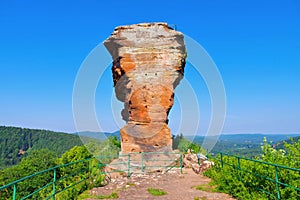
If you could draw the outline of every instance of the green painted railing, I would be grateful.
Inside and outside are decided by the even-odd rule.
[[[99,173],[102,174],[108,174],[118,172],[126,173],[128,177],[135,172],[144,172],[148,171],[152,168],[166,168],[166,172],[167,171],[172,168],[176,167],[180,168],[180,172],[182,173],[182,161],[183,157],[182,154],[161,152],[147,152],[142,153],[133,153],[121,155],[120,154],[118,162],[113,162],[109,164],[104,162],[109,162],[117,156],[98,156],[61,165],[56,166],[45,170],[40,171],[12,182],[0,187],[0,199],[3,199],[2,196],[5,192],[13,200],[19,199],[24,200],[22,199],[34,198],[34,195],[38,194],[44,190],[48,189],[46,193],[50,194],[42,199],[55,199],[58,194],[67,190],[79,184],[94,178],[91,175],[93,168],[101,169]],[[22,196],[20,194],[20,188],[18,191],[18,185],[19,185],[26,181],[30,181],[34,177],[47,175],[51,174],[51,181],[29,193]],[[75,181],[70,185],[65,185],[61,182],[66,179],[72,177],[76,177],[76,181]],[[63,176],[57,176],[61,170],[69,171],[69,173],[64,173]],[[158,165],[152,164],[156,162],[163,163],[168,163],[168,165]],[[105,167],[116,168],[113,170],[105,171]],[[153,157],[161,157],[164,159],[153,159]],[[96,161],[99,164],[91,164]],[[166,159],[166,157],[171,157],[170,159]],[[139,168],[137,169],[131,169],[133,168]],[[78,165],[80,166],[78,169]]]
[[[300,169],[285,166],[271,163],[259,160],[256,160],[252,159],[225,153],[222,152],[218,153],[221,156],[216,160],[219,161],[221,165],[221,169],[222,169],[226,166],[225,165],[229,166],[236,170],[236,174],[239,180],[243,182],[247,185],[247,183],[243,178],[243,173],[247,173],[252,175],[253,177],[257,177],[271,182],[273,183],[276,191],[268,191],[264,189],[262,187],[258,187],[254,188],[276,199],[282,200],[280,189],[281,190],[282,187],[288,187],[298,192],[300,192],[300,180],[299,178],[299,183],[296,185],[292,185],[282,182],[281,179],[285,177],[280,177],[280,174],[281,170],[287,170],[295,172],[300,174]],[[269,177],[268,175],[256,173],[255,170],[249,170],[249,167],[247,166],[247,162],[251,162],[255,163],[259,165],[263,165],[265,170],[266,174],[268,174],[273,171],[272,176],[273,174],[273,177]],[[275,194],[272,193],[275,192]]]
[[[10,189],[13,188],[13,193],[12,191],[11,197],[13,200],[20,199],[24,199],[33,198],[34,195],[38,193],[47,188],[49,189],[52,185],[52,193],[48,196],[43,198],[48,199],[54,199],[57,194],[62,192],[83,182],[89,178],[88,176],[78,180],[71,185],[65,187],[58,190],[58,184],[59,184],[64,180],[69,177],[72,177],[79,176],[90,171],[89,167],[90,163],[93,158],[88,158],[90,159],[87,159],[60,165],[44,170],[35,173],[0,187],[0,199],[2,199],[4,195],[4,191],[8,193],[12,190]],[[52,181],[47,183],[41,187],[33,191],[33,192],[21,197],[18,194],[18,186],[26,181],[32,181],[31,179],[38,176],[42,176],[49,175],[49,173],[52,173]],[[71,174],[67,174],[63,176],[58,177],[57,171],[62,169],[65,168],[70,168],[72,173]],[[72,170],[72,168],[77,167],[75,166],[80,164],[82,164],[79,170]]]
[[[168,168],[167,171],[170,169],[174,168],[178,168],[180,169],[180,173],[182,173],[182,169],[183,165],[182,161],[183,159],[183,155],[179,153],[167,152],[143,152],[139,153],[131,153],[129,154],[130,158],[130,163],[134,163],[138,165],[135,166],[129,165],[130,168],[137,168],[141,169],[141,173],[142,172],[152,171],[153,169],[164,168]],[[137,171],[136,169],[132,171]]]

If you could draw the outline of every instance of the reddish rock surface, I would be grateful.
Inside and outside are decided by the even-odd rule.
[[[183,34],[168,27],[167,23],[144,23],[117,27],[112,34],[104,43],[113,58],[113,65],[112,70],[116,96],[120,101],[124,102],[124,108],[122,111],[122,117],[127,123],[120,131],[122,153],[137,152],[168,151],[172,151],[172,139],[170,131],[168,127],[168,114],[174,102],[174,90],[182,78],[185,64],[186,51],[183,39]]]

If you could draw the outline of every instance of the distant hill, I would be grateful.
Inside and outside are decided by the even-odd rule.
[[[110,136],[117,136],[118,140],[120,137],[120,132],[118,131],[111,133],[88,132],[90,131],[74,133],[70,134],[70,133],[57,132],[46,130],[32,129],[13,127],[0,126],[0,168],[2,168],[14,165],[18,163],[30,149],[39,149],[46,148],[55,152],[59,156],[74,146],[82,145],[83,144],[82,140],[88,140],[92,139],[103,140]],[[283,148],[283,141],[291,137],[300,138],[300,134],[275,134],[271,135],[265,134],[234,134],[230,135],[221,135],[212,151],[214,153],[222,151],[246,156],[255,156],[261,154],[261,147],[263,140],[265,136],[269,142],[272,141],[275,146],[279,148]],[[196,136],[193,140],[201,145],[204,140],[205,136]],[[192,140],[193,136],[185,136],[187,139]],[[212,139],[212,137],[207,137],[207,139]]]
[[[300,134],[262,134],[258,133],[256,134],[224,134],[219,136],[217,143],[214,147],[211,153],[224,152],[250,157],[257,156],[261,155],[262,152],[261,147],[263,143],[263,139],[266,137],[268,142],[275,144],[284,140],[286,140],[291,137],[300,136]],[[118,139],[120,139],[120,132],[118,131],[112,133],[108,133],[94,132],[84,131],[86,132],[71,133],[77,135],[96,139],[103,140],[110,136],[117,136]],[[195,136],[197,137],[187,135],[186,138],[197,143],[201,145],[205,139],[210,140],[214,139],[215,136],[210,137],[200,136]]]
[[[12,127],[0,126],[0,168],[11,166],[17,164],[22,158],[27,151],[31,149],[39,149],[46,148],[53,151],[57,153],[58,156],[62,155],[66,151],[70,149],[75,146],[82,145],[82,141],[78,136],[70,134],[45,130],[32,129]]]
[[[266,137],[268,142],[272,142],[274,144],[287,139],[291,137],[299,136],[300,134],[229,134],[227,135],[223,134],[225,135],[220,135],[217,142],[212,151],[212,153],[223,152],[240,155],[249,157],[258,156],[262,153],[261,148],[261,146],[263,142],[264,137]],[[201,145],[203,142],[205,137],[203,136],[196,136],[193,141]],[[192,140],[193,137],[189,136],[186,137],[191,140]],[[212,137],[207,137],[208,140],[213,139],[213,135]]]
[[[100,140],[105,140],[108,138],[106,137],[112,136],[116,136],[119,140],[120,138],[120,132],[118,131],[110,133],[104,132],[94,132],[88,131],[85,131],[81,132],[76,132],[71,134],[76,135],[77,135],[81,137],[85,137],[92,138]]]

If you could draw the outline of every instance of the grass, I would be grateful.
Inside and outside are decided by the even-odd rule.
[[[134,183],[129,182],[125,185],[131,186],[129,187],[136,186],[136,184]]]
[[[88,190],[87,190],[78,197],[79,200],[83,200],[88,198],[99,199],[117,199],[118,197],[118,195],[116,191],[113,192],[109,195],[99,195],[97,196],[88,194],[91,192]]]
[[[201,197],[201,200],[207,200],[207,198],[205,197]],[[200,200],[200,198],[199,197],[195,197],[194,200]]]
[[[154,196],[160,196],[165,195],[168,193],[160,189],[148,188],[147,191]]]
[[[109,195],[102,195],[95,197],[98,199],[114,199],[118,198],[118,195],[116,191],[113,192]]]
[[[208,184],[200,184],[200,185],[193,187],[195,189],[208,192],[216,192],[215,188],[212,186]]]

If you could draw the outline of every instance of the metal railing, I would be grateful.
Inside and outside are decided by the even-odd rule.
[[[283,165],[275,164],[259,160],[252,159],[234,155],[222,152],[219,153],[220,157],[216,160],[221,163],[221,171],[225,167],[224,165],[229,166],[236,170],[235,174],[240,182],[244,182],[246,186],[250,186],[246,179],[245,181],[242,173],[247,173],[258,179],[270,181],[274,186],[269,188],[271,190],[276,189],[276,194],[271,193],[274,191],[268,191],[261,186],[255,186],[254,188],[276,199],[282,199],[281,190],[284,187],[288,187],[295,191],[300,192],[300,179],[298,184],[292,185],[282,182],[286,177],[280,177],[280,172],[283,170],[288,170],[293,172],[298,173],[299,177],[300,178],[300,169],[296,168],[288,167]],[[254,163],[258,165],[263,165],[263,171],[261,171],[258,174],[255,169],[255,164],[252,168],[249,166],[249,162]]]
[[[57,166],[44,170],[38,172],[14,181],[5,185],[0,187],[0,200],[5,195],[14,200],[19,199],[23,200],[24,199],[33,198],[34,196],[47,189],[48,196],[44,196],[43,199],[55,199],[58,194],[71,188],[92,178],[91,171],[95,168],[100,169],[99,174],[108,174],[118,172],[127,174],[128,178],[132,173],[139,172],[145,173],[153,168],[165,168],[167,172],[170,168],[179,167],[182,174],[182,163],[183,155],[178,153],[154,152],[144,152],[142,153],[133,153],[120,155],[117,161],[108,164],[103,162],[103,160],[110,161],[117,156],[97,156],[90,158]],[[18,185],[22,184],[23,182],[28,181],[32,178],[40,176],[45,176],[46,173],[49,177],[51,173],[51,181],[48,182],[31,192],[26,192],[18,190]],[[64,179],[76,177],[70,186],[62,183]],[[113,170],[105,171],[105,167],[109,167]],[[154,165],[155,161],[162,165]],[[92,164],[93,161],[97,161],[97,164]],[[153,157],[157,157],[161,159],[153,159]],[[168,163],[168,165],[164,165],[160,163]],[[66,171],[62,175],[60,171]],[[171,157],[170,159],[166,159],[167,157]],[[24,194],[22,197],[20,193]]]
[[[83,176],[81,175],[90,172],[90,162],[95,158],[89,158],[87,159],[60,165],[44,170],[35,173],[22,178],[12,182],[0,187],[0,199],[5,198],[3,197],[5,192],[9,194],[10,192],[12,200],[21,199],[26,199],[31,198],[35,195],[46,189],[52,188],[52,192],[49,196],[43,197],[46,199],[54,199],[57,194],[62,192],[83,182],[89,178],[89,176]],[[33,178],[40,176],[44,176],[52,174],[51,178],[52,180],[39,188],[30,193],[25,191],[25,196],[18,195],[19,190],[17,186],[27,181],[31,182]],[[76,176],[82,178],[78,180],[71,185],[66,186],[62,188],[58,186],[62,181],[70,177],[74,177]],[[58,176],[58,171],[62,170],[68,168],[70,173],[62,176]],[[81,165],[79,169],[75,169],[77,165]],[[21,192],[24,193],[24,191]],[[12,188],[12,193],[11,191]]]
[[[173,168],[178,168],[180,169],[180,173],[182,173],[182,169],[183,165],[182,161],[183,159],[183,155],[179,153],[167,152],[142,152],[140,153],[131,153],[129,154],[130,158],[130,163],[136,164],[134,165],[128,164],[129,168],[134,168],[134,170],[132,171],[139,172],[143,172],[152,171],[156,169],[166,169],[166,171]]]

